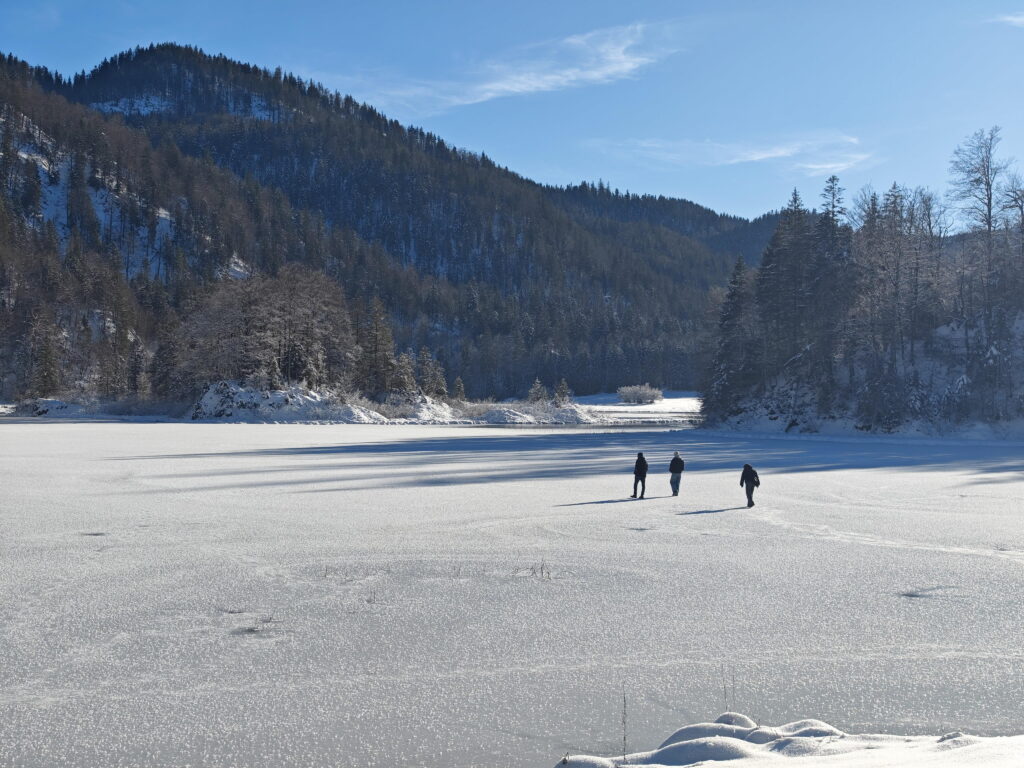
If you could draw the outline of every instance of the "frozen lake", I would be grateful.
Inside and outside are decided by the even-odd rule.
[[[775,724],[814,716],[846,731],[937,734],[955,729],[995,735],[1024,733],[1024,445],[898,440],[741,437],[688,431],[110,423],[1,419],[0,432],[0,766],[182,766],[550,766],[565,753],[612,754],[621,750],[622,690],[627,690],[629,748],[652,748],[682,724],[711,719],[727,706]],[[647,501],[630,501],[632,461],[642,449],[652,464]],[[746,510],[737,477],[746,460],[762,473],[757,508]],[[675,448],[688,460],[680,498],[668,497],[667,462]]]

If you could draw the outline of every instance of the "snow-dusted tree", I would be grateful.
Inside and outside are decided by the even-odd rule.
[[[1009,174],[1003,186],[1001,198],[1001,210],[1009,215],[1009,226],[1016,238],[1016,246],[1019,262],[1017,267],[1018,271],[1024,269],[1024,180],[1018,172],[1014,171]]]
[[[759,374],[757,364],[760,359],[761,336],[753,328],[756,315],[752,278],[741,257],[736,261],[719,314],[715,356],[711,375],[702,404],[703,413],[709,420],[714,421],[734,414],[740,400],[749,393]]]
[[[1009,168],[1009,162],[996,157],[996,149],[1001,140],[999,126],[994,126],[987,130],[978,130],[956,148],[950,163],[951,196],[959,203],[961,212],[969,225],[981,234],[980,276],[979,283],[981,332],[985,348],[1000,341],[999,337],[1005,335],[1001,320],[997,315],[996,299],[1001,287],[999,283],[1006,270],[996,250],[995,233],[999,223],[999,188],[1001,180]]]
[[[269,326],[277,348],[276,354],[284,381],[302,381],[311,387],[347,383],[355,356],[354,335],[345,305],[344,295],[338,286],[320,273],[298,265],[286,265],[279,272],[277,277],[266,285]]]
[[[308,386],[343,385],[349,381],[356,351],[351,325],[339,287],[320,273],[295,265],[281,268],[277,277],[230,280],[220,282],[185,322],[182,329],[183,342],[176,351],[186,378],[196,388],[219,379],[240,379],[260,388],[277,388],[286,383],[305,382]]]
[[[413,396],[419,393],[419,388],[416,381],[415,372],[415,362],[411,351],[406,351],[399,355],[397,359],[391,387],[392,392],[404,396]]]
[[[572,398],[572,394],[568,384],[565,378],[561,378],[557,386],[554,395],[554,402],[559,405],[565,405],[571,402]]]
[[[448,394],[447,384],[443,366],[438,362],[427,348],[423,347],[420,351],[417,360],[418,378],[420,387],[425,394],[432,397],[445,398]]]
[[[153,394],[159,398],[167,399],[176,397],[182,394],[184,389],[180,368],[180,359],[181,353],[178,333],[172,329],[164,328],[157,335],[157,345],[150,362],[149,377]]]
[[[540,402],[550,400],[550,394],[547,388],[541,382],[537,377],[531,386],[527,396],[527,399],[531,402]]]
[[[392,380],[395,375],[396,361],[394,355],[394,341],[386,309],[380,299],[375,297],[371,302],[360,326],[357,338],[361,353],[358,368],[357,386],[365,393],[371,397],[385,394],[392,390]]]
[[[996,149],[1001,140],[999,126],[994,126],[988,130],[978,130],[955,149],[950,165],[951,194],[960,204],[961,210],[968,222],[986,233],[986,241],[991,248],[990,240],[998,225],[998,198],[1000,181],[1010,167],[1010,162],[996,157]]]
[[[57,394],[61,386],[60,343],[60,332],[53,320],[41,312],[32,322],[27,339],[29,365],[28,394],[37,397],[45,397]]]
[[[466,394],[463,381],[461,377],[456,377],[453,385],[452,398],[458,402],[465,402],[466,398]]]

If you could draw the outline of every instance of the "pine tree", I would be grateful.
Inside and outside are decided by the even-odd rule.
[[[716,347],[710,380],[706,385],[702,408],[706,417],[713,421],[733,415],[741,399],[748,395],[757,378],[758,352],[762,343],[760,335],[754,332],[753,321],[755,312],[753,292],[749,273],[741,257],[736,261],[719,314]]]
[[[817,373],[818,396],[823,405],[835,394],[835,373],[833,368],[843,324],[856,291],[856,278],[852,258],[852,230],[845,221],[847,212],[844,206],[843,191],[837,176],[831,175],[822,193],[823,208],[815,223],[810,287],[811,293],[808,341],[811,343],[810,368]]]
[[[537,377],[531,386],[527,396],[528,401],[533,402],[541,402],[550,400],[550,394],[548,390]]]
[[[407,351],[398,356],[392,380],[391,391],[402,396],[409,397],[419,394],[419,389],[416,382],[414,358],[411,352]]]
[[[21,197],[21,206],[25,215],[31,219],[35,219],[41,215],[40,207],[42,191],[38,167],[35,160],[25,160],[23,178],[23,185]]]
[[[466,394],[463,381],[461,377],[456,377],[453,386],[453,391],[452,396],[455,401],[460,402],[466,402]]]
[[[563,406],[571,402],[572,396],[569,386],[565,378],[562,378],[558,384],[554,396],[554,402],[559,405]]]
[[[448,394],[447,383],[443,367],[433,356],[427,348],[422,347],[417,359],[418,379],[420,387],[425,394],[432,397],[445,398]]]
[[[30,367],[28,393],[35,397],[46,397],[55,395],[59,392],[61,381],[60,371],[59,332],[53,321],[40,314],[35,318],[29,331],[28,344]]]
[[[179,336],[176,329],[164,327],[158,332],[156,349],[150,361],[149,374],[151,390],[160,399],[174,399],[183,395],[190,385],[184,378],[184,373],[181,368],[181,350]]]
[[[813,244],[808,211],[804,207],[798,192],[794,189],[789,203],[782,211],[779,223],[764,253],[757,278],[756,299],[763,328],[764,350],[769,370],[779,370],[803,352],[807,341],[807,323],[811,316],[812,300],[811,271],[813,260]]]
[[[396,367],[393,336],[385,307],[379,298],[375,297],[371,302],[367,315],[360,329],[359,344],[361,351],[357,382],[360,389],[370,396],[379,396],[392,390]]]

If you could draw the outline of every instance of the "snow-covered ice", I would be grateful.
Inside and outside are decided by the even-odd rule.
[[[764,437],[650,429],[103,422],[3,417],[0,424],[0,766],[186,765],[431,766],[551,766],[569,755],[621,756],[622,691],[628,696],[628,751],[651,750],[686,723],[704,723],[726,708],[764,723],[781,724],[816,718],[847,734],[912,734],[933,743],[952,730],[985,737],[1024,734],[1024,538],[1021,443],[860,438]],[[632,463],[638,449],[651,461],[648,500],[630,501]],[[746,460],[761,472],[758,507],[745,509],[737,475]],[[680,497],[669,497],[667,462],[677,448],[688,462]],[[836,766],[870,765],[836,757]]]

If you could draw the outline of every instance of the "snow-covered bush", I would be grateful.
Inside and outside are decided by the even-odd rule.
[[[646,383],[642,385],[637,385],[625,386],[618,388],[617,393],[621,401],[625,403],[644,404],[654,403],[663,399],[663,394],[661,390],[653,387]]]
[[[485,412],[477,417],[485,423],[498,424],[584,424],[595,422],[595,418],[590,412],[576,404],[570,403],[561,406],[549,400],[540,402],[522,401],[493,405]]]
[[[225,419],[235,421],[333,421],[343,423],[383,423],[388,420],[375,410],[348,403],[339,402],[337,397],[295,386],[278,390],[260,390],[245,386],[236,381],[221,381],[210,384],[192,410],[192,420]]]

